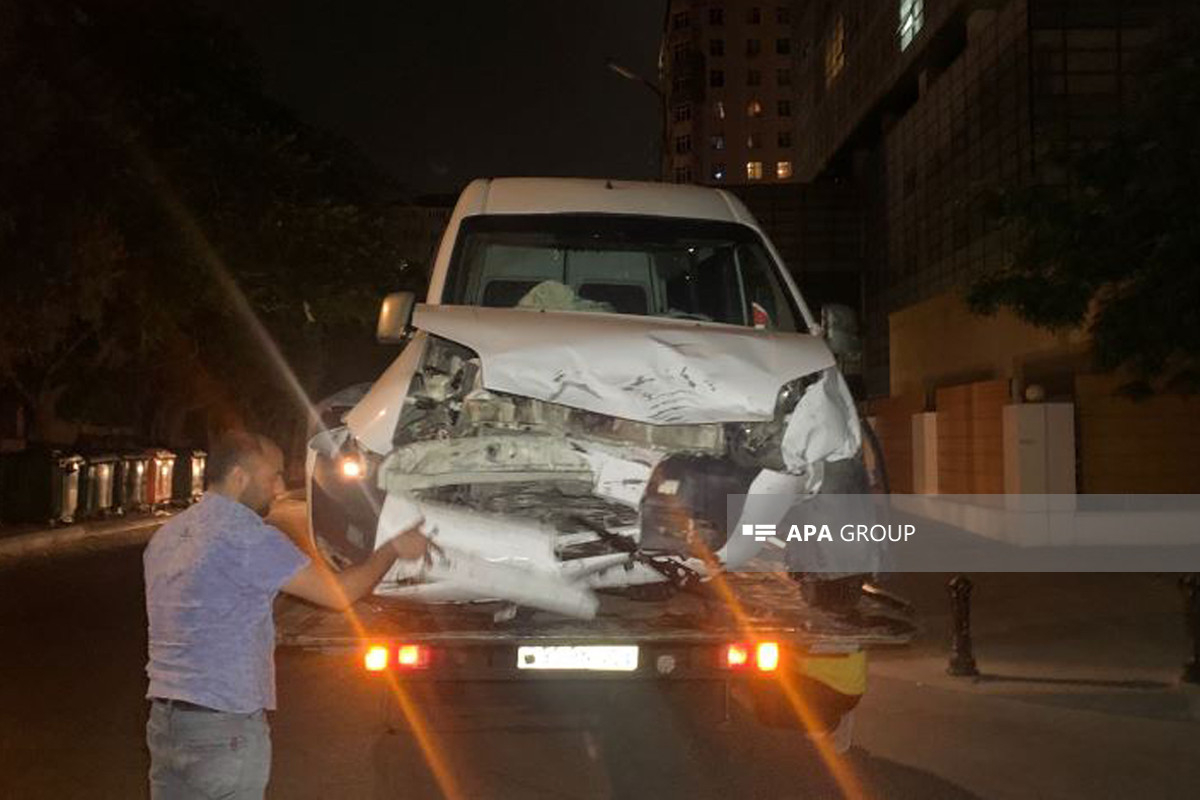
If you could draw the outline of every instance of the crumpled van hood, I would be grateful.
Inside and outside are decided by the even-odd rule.
[[[414,327],[473,349],[481,358],[483,384],[486,388],[650,424],[688,424],[771,420],[779,390],[785,383],[835,364],[826,343],[814,335],[765,331],[739,326],[618,314],[475,307],[418,305],[413,320]]]

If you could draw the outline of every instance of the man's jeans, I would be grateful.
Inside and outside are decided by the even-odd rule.
[[[271,751],[268,723],[264,711],[246,714],[189,710],[152,701],[147,728],[147,742],[151,757],[150,782],[152,800],[199,800],[203,798],[228,798],[232,800],[262,800],[269,779]]]

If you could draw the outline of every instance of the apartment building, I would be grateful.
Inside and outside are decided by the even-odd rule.
[[[798,4],[792,0],[671,0],[664,22],[661,81],[667,99],[667,177],[677,182],[732,186],[796,182],[795,167],[797,148],[794,117],[797,101],[795,82],[796,47],[794,33]]]
[[[1059,145],[1106,139],[1117,128],[1126,98],[1135,90],[1139,52],[1152,43],[1172,4],[1169,0],[814,0],[796,9],[796,96],[794,174],[799,181],[850,179],[862,187],[868,230],[864,274],[869,342],[869,382],[874,394],[922,390],[958,375],[989,370],[1011,375],[1044,356],[1061,360],[1081,343],[1016,325],[1011,319],[993,320],[999,331],[966,313],[956,299],[972,276],[1007,263],[1013,249],[1010,234],[990,222],[986,206],[990,189],[1044,180],[1050,152]],[[959,319],[967,332],[961,356],[946,348],[944,332],[917,336],[917,321],[931,317]],[[929,346],[943,345],[938,359],[928,358]],[[977,353],[991,352],[984,364]]]
[[[795,10],[796,41],[793,176],[801,181],[854,183],[862,194],[865,375],[871,410],[900,491],[983,492],[1030,490],[1011,478],[1017,442],[1029,442],[1017,420],[1060,409],[1066,420],[1059,426],[1072,484],[1041,491],[1129,492],[1200,491],[1190,444],[1200,433],[1200,401],[1158,396],[1138,404],[1112,395],[1122,377],[1096,372],[1085,330],[1053,332],[1026,325],[1008,312],[985,318],[968,312],[962,291],[974,277],[1011,263],[1016,249],[1012,231],[998,224],[987,207],[994,189],[1058,181],[1054,151],[1105,141],[1114,134],[1137,91],[1147,52],[1188,2],[1167,0],[811,0]]]

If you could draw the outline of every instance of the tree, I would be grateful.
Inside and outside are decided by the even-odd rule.
[[[305,410],[288,371],[305,393],[324,392],[330,352],[347,350],[340,342],[368,342],[380,294],[424,284],[420,265],[404,267],[405,247],[391,229],[398,188],[345,142],[306,126],[264,96],[253,60],[234,34],[188,4],[138,0],[0,0],[0,163],[0,383],[12,384],[35,411],[35,427],[42,438],[71,440],[77,429],[62,417],[125,424],[166,441],[181,439],[190,419],[213,428],[239,422],[283,433],[297,426]],[[362,346],[364,375],[373,377],[372,348]]]
[[[1126,390],[1135,393],[1161,390],[1191,392],[1200,388],[1200,208],[1195,196],[1200,180],[1200,72],[1195,25],[1177,25],[1177,35],[1163,42],[1141,77],[1141,95],[1132,100],[1120,132],[1109,141],[1057,157],[1063,179],[1001,192],[996,207],[1000,223],[1013,226],[1019,241],[1010,267],[979,278],[969,290],[968,303],[978,313],[992,313],[1003,306],[1034,325],[1057,329],[1087,326],[1099,366],[1130,375]]]

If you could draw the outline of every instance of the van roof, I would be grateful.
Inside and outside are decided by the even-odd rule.
[[[579,178],[491,178],[474,180],[463,192],[456,209],[456,216],[515,214],[586,213],[604,213],[672,217],[742,223],[757,229],[757,224],[741,202],[726,191],[698,186],[648,182]]]

